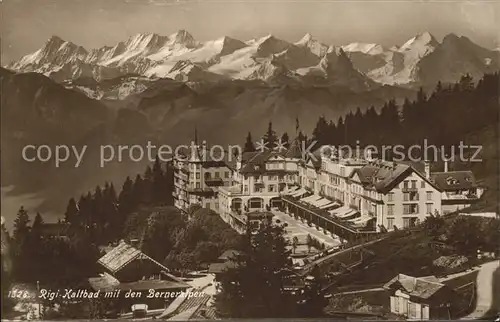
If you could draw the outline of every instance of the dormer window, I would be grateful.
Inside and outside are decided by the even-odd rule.
[[[448,177],[446,180],[447,184],[450,185],[456,185],[458,184],[458,180],[452,177]]]

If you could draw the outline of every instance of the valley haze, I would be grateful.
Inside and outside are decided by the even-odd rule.
[[[46,213],[63,213],[67,200],[109,180],[120,186],[127,175],[134,176],[148,162],[115,162],[103,171],[98,169],[99,145],[143,145],[147,141],[168,145],[189,144],[196,128],[201,138],[211,144],[242,144],[249,130],[258,139],[271,121],[276,132],[295,135],[297,118],[304,133],[311,133],[320,115],[333,121],[359,108],[363,112],[372,106],[379,110],[386,101],[393,98],[399,103],[416,97],[419,87],[429,92],[439,83],[452,84],[468,73],[476,80],[499,69],[500,60],[494,16],[499,4],[485,2],[471,3],[402,3],[338,2],[326,3],[234,2],[149,1],[148,5],[138,1],[3,1],[0,7],[2,18],[2,97],[2,186],[2,200],[8,196],[37,196],[36,209]],[[84,156],[95,159],[76,169],[37,162],[28,163],[21,160],[23,146],[44,144],[89,147]],[[2,214],[9,219],[16,214],[2,206]],[[439,22],[432,22],[430,17],[440,17]],[[430,18],[419,20],[419,13]]]

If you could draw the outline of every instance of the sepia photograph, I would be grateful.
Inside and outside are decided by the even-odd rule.
[[[251,319],[328,320],[473,320],[500,321],[500,1],[481,0],[0,0],[1,321],[166,320],[174,321]]]

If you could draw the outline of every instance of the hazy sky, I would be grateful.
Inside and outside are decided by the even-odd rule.
[[[489,48],[499,47],[500,29],[500,1],[341,1],[289,0],[285,1],[231,0],[44,0],[0,0],[0,33],[2,41],[2,64],[38,49],[50,36],[55,35],[83,46],[88,49],[108,45],[113,45],[139,32],[154,32],[165,36],[181,29],[187,30],[199,41],[214,39],[224,35],[246,40],[271,33],[278,37],[294,42],[308,32],[325,43],[339,45],[351,42],[376,42],[387,46],[400,45],[418,32],[429,31],[440,41],[444,35],[451,32],[471,38],[474,42]]]

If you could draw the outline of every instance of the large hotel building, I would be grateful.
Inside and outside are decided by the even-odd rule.
[[[340,158],[334,155],[327,157],[319,155],[319,149],[309,157],[303,156],[298,141],[294,141],[286,151],[275,151],[245,152],[235,156],[214,159],[207,156],[206,147],[196,145],[189,155],[174,161],[175,175],[175,206],[185,212],[191,204],[199,204],[215,211],[236,230],[243,232],[246,226],[257,224],[268,216],[273,209],[279,209],[320,229],[348,240],[379,232],[411,227],[424,220],[427,215],[437,213],[444,214],[462,209],[478,201],[482,193],[471,171],[447,171],[447,164],[443,172],[431,172],[429,163],[418,165],[367,158]]]

